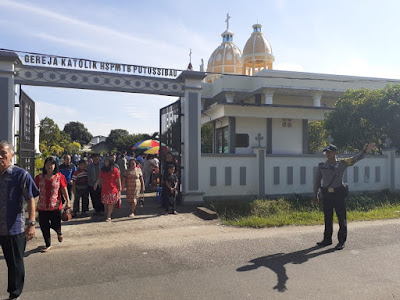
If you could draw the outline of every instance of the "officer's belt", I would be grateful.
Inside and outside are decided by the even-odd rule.
[[[342,187],[332,188],[333,187],[326,188],[322,187],[322,192],[327,193],[334,193],[339,191]]]

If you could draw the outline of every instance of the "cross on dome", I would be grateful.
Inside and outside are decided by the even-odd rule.
[[[227,19],[225,21],[227,24],[227,31],[229,28],[229,20],[231,17],[230,18],[229,13],[227,13]]]

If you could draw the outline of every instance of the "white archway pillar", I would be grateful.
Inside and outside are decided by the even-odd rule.
[[[10,52],[0,51],[0,119],[0,140],[7,140],[15,146],[14,140],[15,132],[14,124],[15,114],[15,84],[14,79],[15,73],[14,68],[16,63],[20,62],[18,55],[16,53]]]
[[[178,80],[184,81],[184,97],[181,98],[181,110],[182,114],[181,119],[182,156],[182,194],[184,202],[199,202],[203,201],[203,194],[200,188],[200,171],[199,171],[201,155],[201,126],[200,122],[201,106],[201,83],[206,75],[204,72],[184,71],[179,75]]]

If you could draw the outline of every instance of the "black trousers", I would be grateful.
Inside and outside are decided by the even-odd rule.
[[[74,196],[74,201],[73,208],[74,212],[79,212],[80,210],[80,203],[81,201],[82,211],[83,212],[85,212],[89,210],[89,189],[87,188],[80,188],[76,187],[76,192]]]
[[[56,231],[57,235],[61,235],[62,234],[61,229],[61,210],[55,210],[53,211],[39,211],[39,222],[42,233],[45,243],[46,247],[47,247],[51,246],[51,242],[50,229],[52,229]]]
[[[176,205],[176,197],[175,192],[174,194],[170,194],[166,195],[166,197],[165,202],[166,200],[165,207],[165,211],[168,211],[170,207],[172,211],[175,211]]]
[[[26,245],[25,232],[17,235],[0,236],[0,242],[6,262],[8,269],[8,286],[7,290],[10,294],[10,296],[15,298],[19,297],[22,292],[24,284],[25,272],[23,257],[24,255]]]
[[[101,188],[99,187],[98,186],[96,190],[91,186],[89,186],[89,191],[92,203],[92,205],[96,212],[104,212],[104,205],[101,201]]]
[[[72,201],[72,185],[68,184],[67,185],[67,190],[70,201]],[[66,200],[63,195],[61,195],[62,203],[64,204]]]
[[[346,209],[345,196],[340,193],[323,193],[323,207],[325,224],[324,239],[326,241],[332,241],[333,227],[333,211],[335,210],[338,220],[339,226],[338,239],[339,243],[345,243],[347,238],[347,222]]]

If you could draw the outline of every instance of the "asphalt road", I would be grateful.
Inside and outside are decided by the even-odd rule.
[[[111,224],[99,219],[79,219],[63,224],[64,242],[60,244],[55,241],[50,252],[44,254],[39,251],[43,243],[40,230],[36,230],[38,238],[28,244],[25,261],[26,267],[26,283],[22,299],[246,299],[400,299],[400,243],[399,238],[400,220],[349,223],[348,243],[343,251],[334,251],[333,247],[319,248],[313,246],[322,238],[323,226],[269,228],[265,229],[244,229],[221,226],[217,221],[202,221],[189,212],[166,216],[160,214],[154,205],[139,212],[138,217],[134,220],[124,217],[128,211],[121,209]],[[7,270],[4,259],[0,258],[0,294],[3,299],[7,297],[6,288]]]

